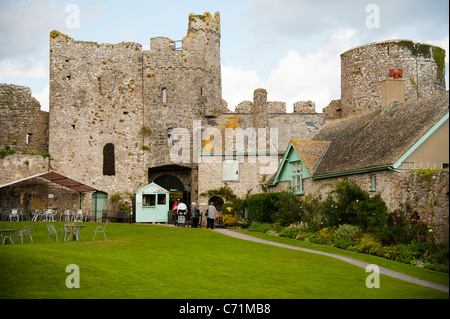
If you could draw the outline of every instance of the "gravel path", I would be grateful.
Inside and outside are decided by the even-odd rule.
[[[347,262],[365,269],[369,263],[364,262],[348,257],[336,254],[313,250],[270,241],[265,240],[251,236],[229,230],[225,229],[214,228],[217,232],[237,238],[270,245],[301,251],[327,256],[339,259],[343,261]],[[442,291],[449,293],[449,287],[434,283],[429,282],[409,276],[400,273],[381,267],[379,267],[381,274],[389,276],[410,282]]]

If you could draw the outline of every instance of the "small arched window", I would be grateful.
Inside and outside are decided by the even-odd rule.
[[[110,143],[109,143],[104,146],[103,153],[103,174],[106,175],[115,175],[115,161],[114,144]]]

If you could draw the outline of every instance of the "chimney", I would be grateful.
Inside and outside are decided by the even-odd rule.
[[[385,107],[391,103],[396,102],[400,103],[405,102],[405,80],[399,78],[403,77],[403,72],[401,69],[397,71],[390,69],[389,76],[394,78],[387,78],[381,82],[381,107]]]

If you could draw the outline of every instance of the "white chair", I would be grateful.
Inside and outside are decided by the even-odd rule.
[[[102,228],[102,226],[98,226],[94,231],[93,241],[94,239],[95,241],[95,237],[97,233],[103,233],[104,237],[104,240],[106,240],[106,237],[105,232],[108,222],[108,220]]]
[[[77,210],[76,215],[74,217],[74,221],[77,222],[82,222],[83,220],[83,215],[82,210]]]
[[[33,221],[37,221],[41,213],[39,210],[34,210],[32,219],[30,220]]]
[[[89,221],[91,215],[91,211],[90,213],[89,211],[85,213],[85,216],[84,221],[87,222]]]
[[[54,217],[52,216],[54,216],[53,211],[52,209],[46,209],[44,217],[45,222],[46,221],[54,221]]]
[[[31,243],[33,243],[33,240],[31,235],[31,231],[33,227],[32,225],[28,226],[24,226],[24,228],[23,230],[19,230],[16,236],[16,239],[19,235],[21,238],[21,242],[23,245],[23,237],[25,236],[29,236]]]
[[[49,232],[48,236],[47,241],[48,242],[50,235],[55,235],[56,241],[58,241],[58,234],[63,234],[63,230],[61,228],[55,229],[55,226],[52,224],[47,224],[47,227]]]
[[[64,221],[71,221],[72,212],[69,210],[65,210],[64,213]]]
[[[18,209],[11,209],[11,213],[9,215],[9,221],[13,221],[14,220],[18,222],[19,220],[19,218]]]

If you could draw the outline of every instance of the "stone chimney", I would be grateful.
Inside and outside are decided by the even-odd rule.
[[[381,107],[385,107],[391,103],[396,102],[400,103],[405,102],[405,80],[399,78],[403,76],[403,71],[401,70],[396,71],[391,68],[389,76],[395,77],[393,79],[389,78],[382,81],[381,84]]]

